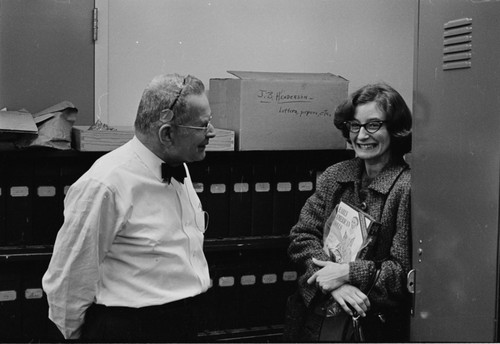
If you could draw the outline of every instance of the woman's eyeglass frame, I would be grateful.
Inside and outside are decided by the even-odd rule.
[[[368,122],[364,124],[362,124],[356,121],[348,121],[344,122],[344,124],[348,130],[352,133],[359,133],[362,127],[364,128],[367,133],[373,134],[377,132],[387,121],[381,120],[374,120]]]

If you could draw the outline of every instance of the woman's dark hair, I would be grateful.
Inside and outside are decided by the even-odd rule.
[[[411,112],[400,94],[394,89],[386,83],[377,83],[364,86],[350,95],[347,100],[338,106],[334,115],[334,124],[339,129],[346,140],[350,143],[349,132],[345,122],[353,120],[357,107],[371,102],[375,102],[380,111],[386,114],[387,127],[391,138],[391,151],[393,156],[402,156],[411,151],[411,133],[412,121]]]

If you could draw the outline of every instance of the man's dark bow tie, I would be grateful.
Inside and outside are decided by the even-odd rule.
[[[185,167],[184,169],[184,164],[182,164],[176,167],[173,167],[165,163],[162,163],[161,169],[162,173],[162,177],[164,182],[171,183],[171,179],[172,177],[178,181],[178,182],[183,183],[186,176]]]

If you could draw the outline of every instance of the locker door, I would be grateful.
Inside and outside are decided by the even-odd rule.
[[[94,115],[94,47],[92,29],[92,20],[94,0],[64,1],[26,0],[0,1],[0,107],[16,110],[24,108],[33,114],[65,100],[72,102],[79,110],[76,125],[92,124]]]
[[[426,342],[490,342],[496,340],[498,262],[500,122],[500,47],[498,43],[500,2],[453,0],[421,0],[419,4],[418,45],[416,52],[416,79],[414,111],[414,130],[412,176],[413,265],[416,271],[415,307],[411,330],[411,341]]]

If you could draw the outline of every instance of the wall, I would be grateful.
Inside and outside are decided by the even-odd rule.
[[[189,73],[197,76],[208,86],[208,79],[231,77],[226,70],[297,72],[331,72],[350,80],[350,92],[367,83],[384,80],[398,89],[410,106],[412,102],[416,0],[408,0],[213,0],[209,1],[189,0],[180,1],[170,0],[96,0],[99,11],[100,40],[96,46],[96,92],[96,114],[104,121],[112,125],[132,125],[143,88],[154,75],[168,72]]]

